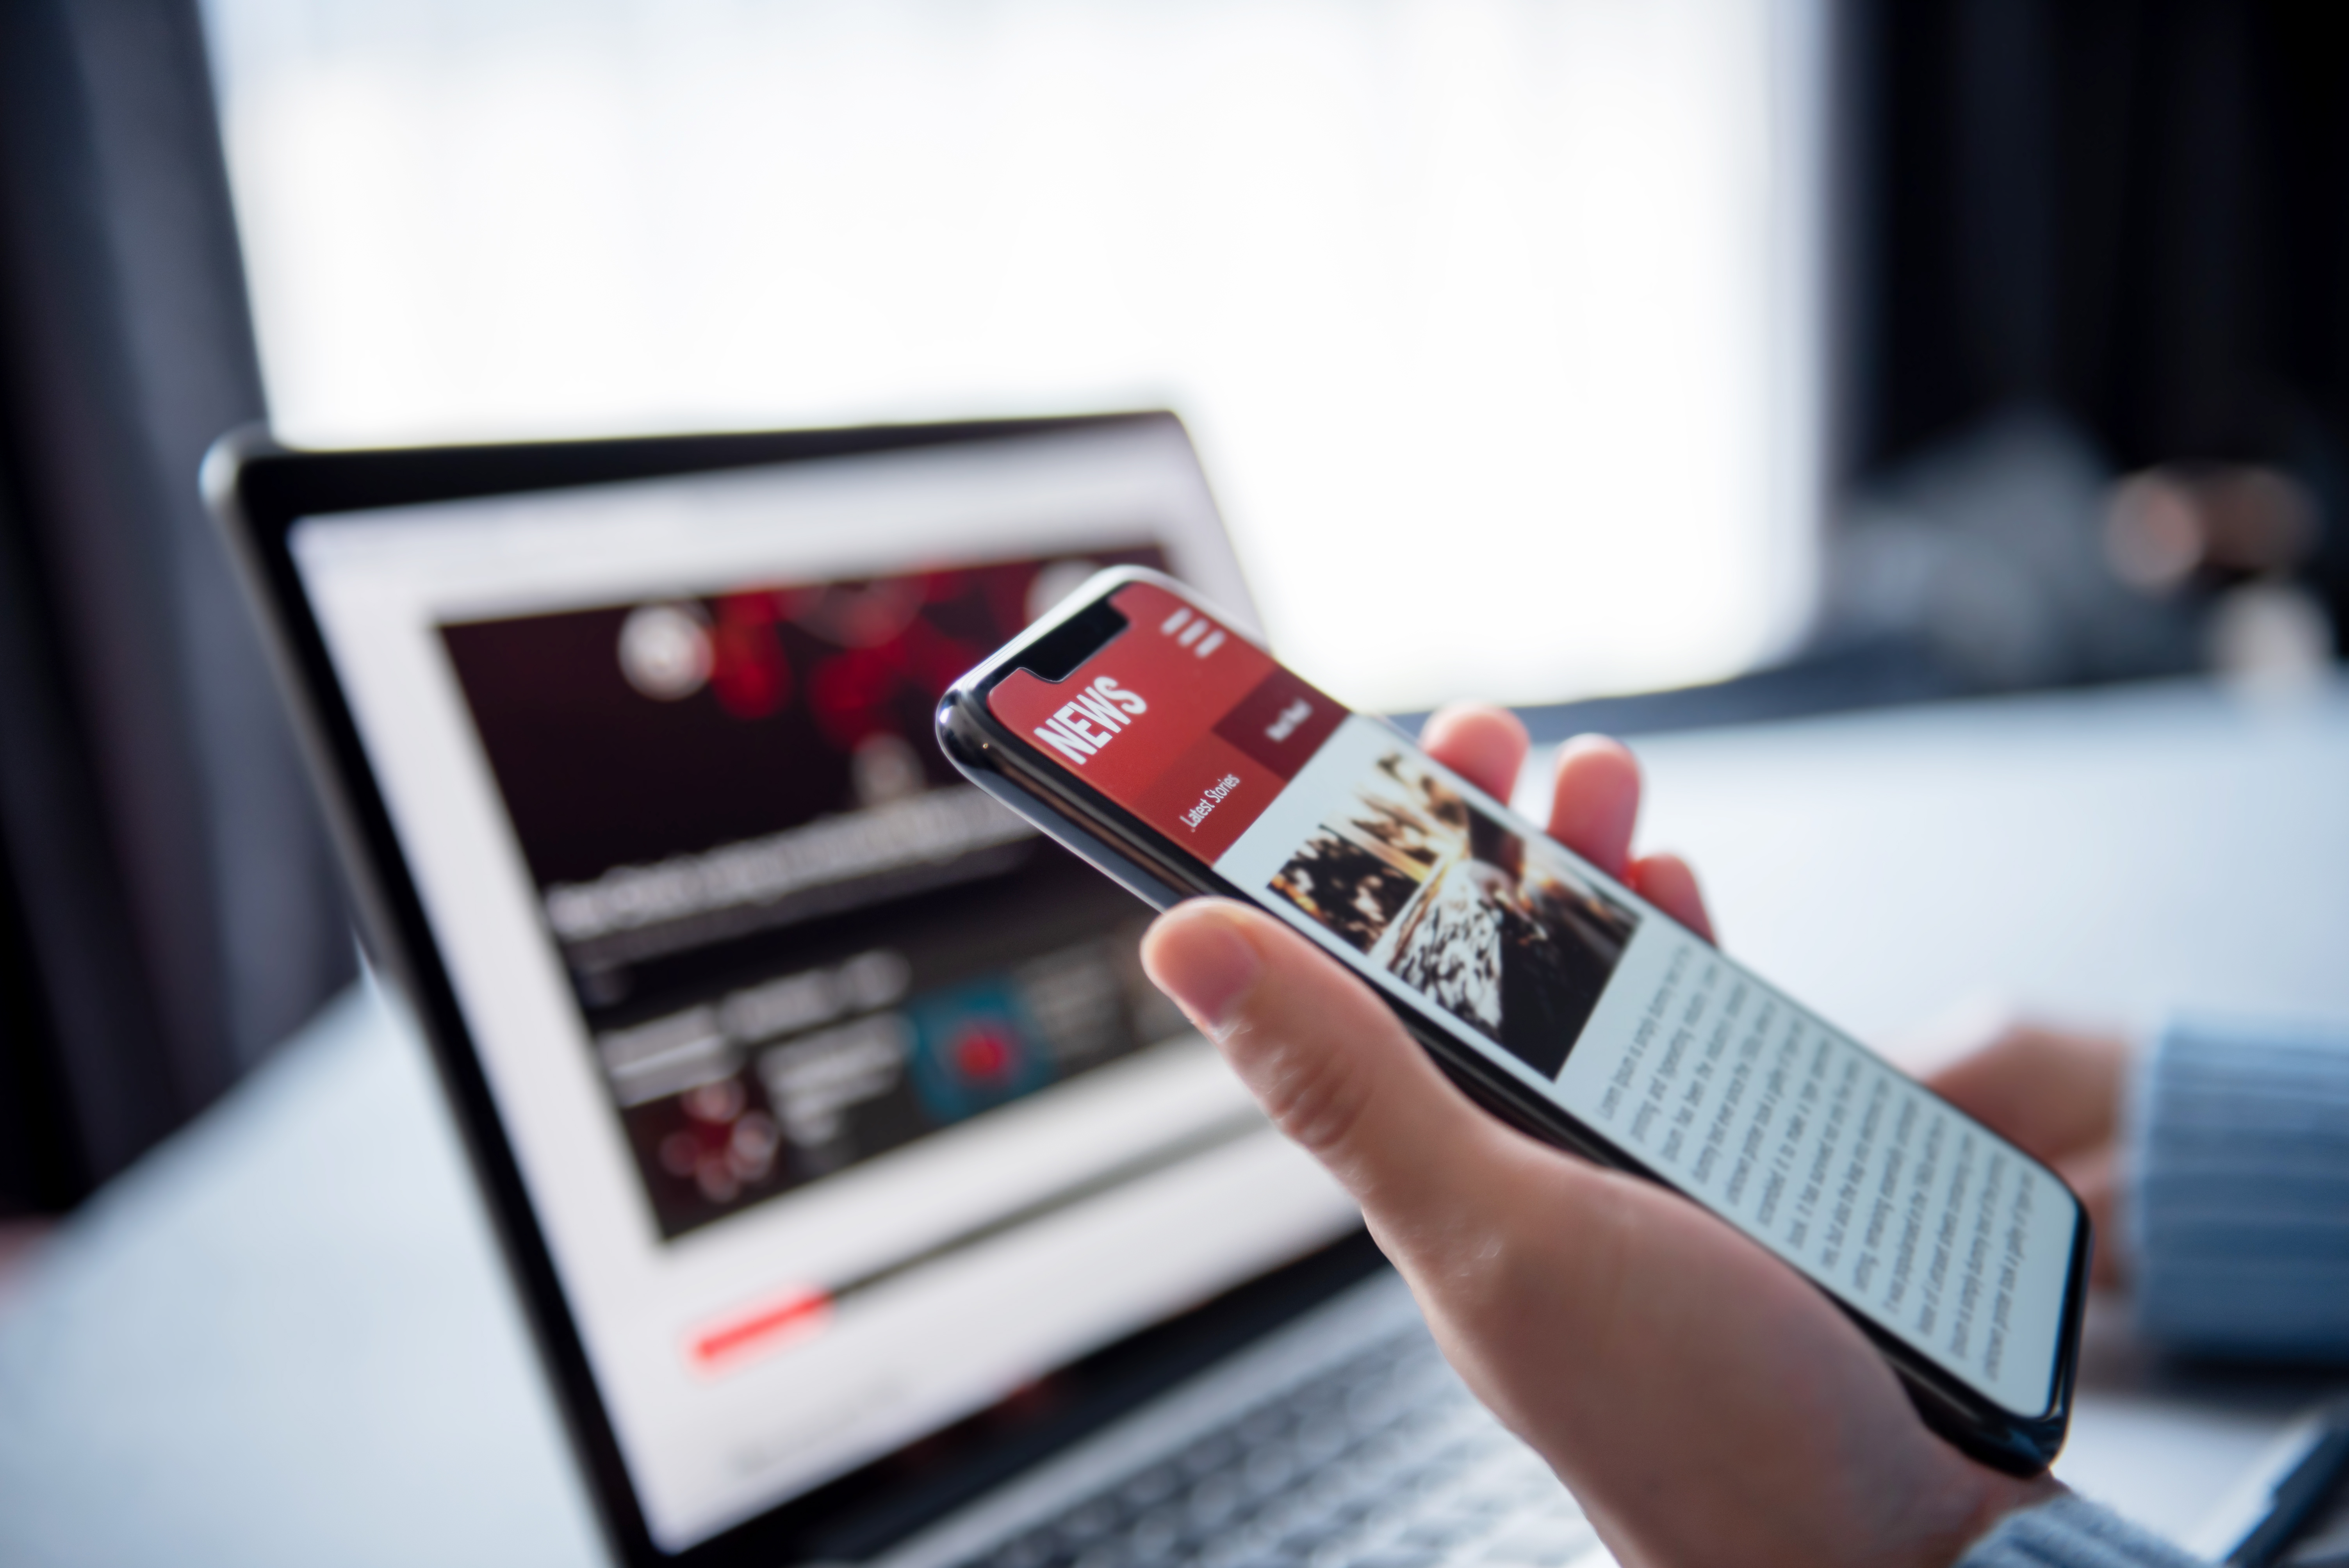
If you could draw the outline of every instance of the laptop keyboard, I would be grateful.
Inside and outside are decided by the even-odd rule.
[[[1151,1568],[1161,1563],[1225,1568],[1601,1568],[1611,1563],[1574,1500],[1537,1458],[1473,1399],[1423,1331],[1414,1326],[1264,1402],[1163,1460],[1141,1468],[971,1562],[968,1568]]]

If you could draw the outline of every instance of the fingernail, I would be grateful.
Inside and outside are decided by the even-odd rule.
[[[1227,1026],[1263,973],[1263,962],[1256,948],[1235,927],[1224,913],[1181,915],[1174,927],[1164,926],[1144,951],[1145,968],[1153,981],[1203,1028],[1217,1033]]]

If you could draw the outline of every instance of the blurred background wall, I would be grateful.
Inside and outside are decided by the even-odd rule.
[[[2287,679],[2332,655],[2349,616],[2349,30],[2333,7],[2273,0],[2044,3],[2035,0],[1847,5],[1837,134],[1840,292],[1833,559],[1823,635],[1892,626],[1923,637],[1961,682],[2003,686],[2217,665],[2258,678]]]
[[[1467,694],[1535,704],[1668,691],[1552,712],[1550,725],[1667,726],[2213,668],[2271,694],[2322,679],[2349,617],[2344,377],[2349,371],[2349,56],[2318,5],[1878,0],[1012,0],[824,5],[742,0],[22,0],[0,26],[0,1212],[64,1208],[224,1088],[350,972],[339,899],[251,636],[194,502],[194,459],[212,433],[262,411],[294,442],[348,444],[1175,407],[1198,438],[1283,653],[1354,701],[1405,711]]]
[[[1823,0],[890,0],[875,5],[493,0],[213,0],[223,120],[275,419],[293,437],[327,442],[921,418],[1167,405],[1189,420],[1286,654],[1361,702],[1410,707],[1470,688],[1523,701],[1718,677],[1786,648],[1808,613],[1818,390],[1815,188],[1825,48]]]

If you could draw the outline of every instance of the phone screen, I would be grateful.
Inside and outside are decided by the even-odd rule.
[[[1187,600],[1145,581],[1112,594],[1128,626],[1058,683],[1015,669],[986,698],[995,718],[1379,985],[1402,999],[1661,1178],[1773,1250],[1852,1307],[2001,1407],[2028,1418],[2049,1408],[2078,1214],[2072,1195],[2044,1168],[1750,974],[1377,721],[1351,714]]]

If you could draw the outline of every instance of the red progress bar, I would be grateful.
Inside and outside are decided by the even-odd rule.
[[[772,1342],[787,1335],[793,1336],[819,1328],[831,1313],[832,1296],[819,1290],[799,1289],[776,1296],[744,1315],[698,1333],[689,1343],[689,1358],[699,1370],[714,1370],[744,1352],[771,1347]]]
[[[1224,1119],[1200,1126],[1164,1144],[1144,1150],[1124,1162],[1093,1173],[848,1280],[835,1283],[829,1290],[805,1284],[790,1286],[685,1337],[686,1358],[696,1372],[713,1376],[821,1331],[841,1302],[1061,1211],[1220,1147],[1268,1131],[1259,1113],[1250,1107]]]

